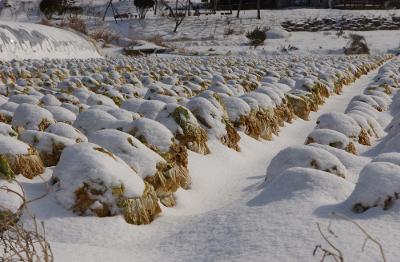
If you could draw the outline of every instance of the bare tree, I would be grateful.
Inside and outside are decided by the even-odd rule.
[[[261,19],[260,10],[260,0],[257,0],[257,19]]]
[[[157,15],[158,1],[159,0],[155,0],[154,3],[154,8],[153,6],[154,10],[154,15]]]
[[[165,0],[161,0],[162,5],[166,7],[167,8],[169,12],[168,17],[169,18],[173,21],[174,21],[175,25],[173,32],[177,32],[178,27],[182,24],[183,21],[187,14],[189,2],[189,0],[175,0],[175,6],[171,7]]]
[[[215,13],[217,11],[218,1],[219,0],[213,0],[213,7]]]
[[[244,0],[239,0],[238,9],[237,8],[237,13],[236,17],[239,18],[240,12],[242,7],[243,1]]]
[[[154,7],[155,3],[154,0],[134,0],[134,4],[136,7],[138,11],[139,15],[139,19],[144,19],[147,13],[150,8]]]

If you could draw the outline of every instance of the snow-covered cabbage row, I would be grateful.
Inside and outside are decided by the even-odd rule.
[[[316,57],[221,58],[131,58],[76,60],[31,60],[4,62],[1,66],[0,105],[0,144],[1,169],[9,180],[19,173],[30,179],[44,172],[45,167],[55,166],[52,181],[58,202],[66,208],[80,215],[112,216],[122,214],[127,222],[137,224],[150,223],[161,210],[157,201],[168,207],[175,206],[174,192],[179,188],[189,189],[191,182],[188,170],[188,150],[203,154],[211,153],[206,141],[213,140],[239,151],[239,130],[256,139],[272,139],[286,122],[290,122],[296,115],[306,120],[310,111],[315,110],[332,94],[341,92],[342,87],[384,62],[390,56]],[[313,164],[342,177],[346,177],[346,168],[334,157],[330,161]],[[320,152],[310,150],[304,157],[310,159]]]
[[[373,207],[377,207],[386,210],[392,207],[400,197],[400,128],[400,117],[399,113],[400,103],[400,94],[398,91],[394,96],[390,109],[394,116],[391,122],[385,127],[386,136],[381,140],[378,148],[379,153],[361,172],[356,186],[353,193],[348,200],[349,204],[354,212],[363,212]],[[394,91],[390,88],[394,86],[400,87],[400,62],[387,65],[382,69],[383,75],[377,82],[385,87],[388,93]]]
[[[27,59],[58,58],[62,59],[81,58],[99,58],[100,56],[94,44],[83,37],[75,33],[61,29],[37,24],[26,23],[8,22],[1,21],[0,24],[0,60]]]
[[[274,181],[271,183],[282,183],[282,179],[276,179],[280,177],[294,175],[299,176],[317,175],[317,171],[310,171],[310,169],[320,170],[318,174],[331,173],[356,184],[353,192],[346,201],[351,209],[355,212],[363,212],[372,207],[380,207],[387,210],[400,198],[400,139],[399,130],[400,117],[398,113],[384,131],[384,122],[379,116],[390,107],[393,112],[397,112],[400,105],[400,93],[396,92],[400,85],[400,60],[397,59],[381,67],[373,85],[368,86],[363,95],[355,96],[350,103],[345,113],[327,113],[320,116],[315,129],[308,137],[304,146],[289,147],[280,152],[272,161],[267,171],[267,181]],[[365,151],[377,139],[381,139],[376,150],[381,153],[369,163],[369,159],[356,155]],[[362,167],[355,171],[357,165]]]

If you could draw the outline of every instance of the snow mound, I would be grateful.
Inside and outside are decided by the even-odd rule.
[[[101,58],[95,46],[83,37],[75,33],[69,31],[37,24],[10,22],[0,21],[0,60],[27,59],[34,59],[53,58],[68,59],[77,58],[81,59],[92,58]]]
[[[33,149],[28,145],[12,137],[0,135],[0,166],[1,172],[5,172],[8,174],[2,174],[10,177],[20,174],[30,179],[44,172],[44,167],[43,163],[36,150]]]
[[[74,127],[75,127],[87,135],[91,132],[97,131],[101,129],[105,129],[110,127],[110,126],[118,120],[115,117],[108,113],[102,110],[96,109],[90,109],[88,110],[83,112],[79,114],[74,123]]]
[[[58,122],[51,125],[45,130],[46,132],[51,133],[68,138],[73,140],[78,143],[81,142],[86,142],[88,141],[87,137],[83,134],[77,129],[70,125],[62,122]]]
[[[1,135],[0,138],[0,154],[28,154],[29,149],[28,145],[20,141],[15,138],[10,137]]]
[[[122,160],[105,149],[91,143],[81,143],[66,148],[63,152],[59,163],[54,170],[56,192],[55,192],[57,200],[66,208],[80,215],[95,215],[101,217],[118,215],[122,214],[127,222],[133,224],[148,224],[161,212],[155,192],[153,187],[143,181],[141,177]]]
[[[330,112],[332,113],[327,113],[320,116],[317,121],[317,125],[316,128],[319,129],[329,129],[334,130],[341,133],[350,138],[358,138],[359,135],[361,131],[361,128],[354,119],[342,113],[334,112]]]
[[[400,154],[400,134],[397,133],[387,141],[384,144],[384,146],[381,152],[384,153],[395,152],[399,152]]]
[[[141,142],[131,135],[117,130],[107,129],[94,132],[89,136],[89,142],[97,144],[108,150],[119,157],[123,160],[130,166],[143,178],[154,175],[157,170],[157,164],[161,162],[165,162],[165,160],[159,155],[145,146]]]
[[[361,156],[350,153],[344,150],[335,148],[328,145],[324,145],[313,143],[308,145],[310,146],[322,149],[327,151],[338,158],[345,167],[348,172],[346,178],[346,180],[348,180],[354,183],[356,183],[358,179],[358,175],[364,166],[370,162],[370,159],[366,157]]]
[[[16,213],[23,203],[23,201],[21,197],[16,194],[17,193],[23,195],[22,189],[21,188],[16,182],[0,179],[0,222],[4,214],[2,213],[6,213],[6,215],[10,213]],[[13,191],[16,192],[16,193],[10,192],[4,189],[8,189]]]
[[[76,116],[74,113],[67,109],[60,106],[45,106],[44,108],[50,112],[53,116],[54,120],[58,122],[63,122],[71,124],[76,120]]]
[[[0,122],[0,135],[13,137],[17,137],[18,135],[18,134],[12,127],[12,126],[2,122]]]
[[[147,118],[141,118],[131,122],[122,129],[125,131],[139,139],[140,141],[146,145],[155,147],[162,152],[168,152],[174,141],[174,137],[170,130],[158,122]]]
[[[356,153],[356,150],[354,145],[345,135],[334,130],[326,129],[315,129],[314,131],[309,134],[307,140],[306,139],[306,144],[315,143],[324,145],[328,145],[336,148],[345,150],[352,153]]]
[[[373,207],[380,207],[386,210],[390,208],[400,196],[400,166],[386,162],[373,162],[369,164],[361,171],[359,179],[353,192],[349,197],[347,201],[351,206],[353,211],[359,213],[363,212]]]
[[[15,112],[11,123],[13,127],[18,127],[30,130],[38,130],[42,131],[47,128],[50,124],[54,123],[53,115],[47,110],[43,108],[36,105],[28,104],[24,103],[19,105]]]
[[[334,174],[340,177],[345,178],[347,174],[347,170],[338,158],[332,154],[327,151],[323,149],[307,146],[291,146],[281,151],[272,159],[270,164],[267,170],[266,179],[267,182],[273,181],[276,177],[280,176],[282,172],[289,168],[296,167],[306,167],[324,171]]]
[[[40,131],[30,130],[22,132],[19,138],[22,141],[30,145],[34,148],[39,152],[41,158],[46,166],[55,166],[59,160],[62,150],[67,146],[75,144],[75,141],[62,136],[59,136],[55,134]]]
[[[143,194],[145,187],[143,180],[122,160],[108,151],[95,144],[89,143],[80,143],[68,147],[63,150],[60,160],[53,173],[57,181],[57,190],[56,195],[57,199],[62,205],[68,209],[78,208],[79,195],[75,194],[78,190],[86,186],[100,190],[102,196],[94,194],[93,197],[99,197],[96,200],[110,206],[112,212],[116,212],[116,197],[113,193],[113,189],[121,189],[123,196],[129,198],[139,197]]]
[[[390,153],[384,153],[379,155],[372,160],[372,162],[388,162],[393,164],[398,165],[400,166],[400,153],[396,152],[392,152]]]
[[[198,153],[205,154],[210,153],[209,149],[206,143],[208,139],[206,131],[201,127],[196,118],[190,111],[190,110],[182,106],[175,104],[166,104],[157,116],[156,120],[161,123],[165,126],[174,134],[176,139],[180,141],[181,144],[185,145],[188,149]]]
[[[295,198],[299,202],[304,204],[308,202],[317,202],[320,204],[330,204],[345,200],[348,195],[352,192],[354,185],[347,181],[338,177],[334,176],[327,172],[311,168],[297,167],[287,169],[278,177],[268,184],[266,186],[262,193],[255,199],[251,201],[256,204],[260,204],[266,201],[272,201],[292,199]]]
[[[287,31],[282,28],[283,27],[277,26],[273,26],[275,27],[271,27],[266,33],[267,35],[267,39],[286,39],[290,37],[292,35]]]

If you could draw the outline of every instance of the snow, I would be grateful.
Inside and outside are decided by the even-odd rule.
[[[347,171],[348,177],[347,175],[346,180],[356,183],[358,179],[358,175],[363,167],[371,161],[369,157],[355,155],[341,149],[338,149],[328,145],[324,145],[313,143],[308,145],[310,146],[326,150],[327,151],[339,159],[343,165],[344,165],[348,172]]]
[[[318,112],[311,112],[309,121],[297,119],[291,124],[286,124],[272,141],[257,141],[239,131],[241,152],[236,152],[213,140],[207,142],[212,154],[205,155],[189,152],[189,168],[192,179],[192,190],[177,190],[176,195],[177,206],[173,208],[164,208],[161,216],[148,226],[128,226],[120,216],[110,218],[78,217],[66,211],[50,196],[30,205],[39,219],[45,221],[47,236],[57,259],[61,261],[132,261],[132,256],[141,261],[241,261],[245,259],[251,261],[308,261],[312,260],[312,251],[315,245],[323,243],[315,226],[316,222],[328,225],[329,213],[333,211],[344,213],[365,226],[371,234],[384,243],[386,254],[391,261],[396,259],[399,246],[396,240],[397,215],[390,213],[380,213],[376,216],[353,214],[349,208],[341,205],[351,194],[361,169],[372,159],[368,156],[357,156],[333,147],[317,144],[303,145],[308,135],[315,130],[317,120],[323,113],[334,112],[343,113],[354,96],[362,94],[373,82],[379,71],[375,71],[346,87],[341,95],[332,95]],[[346,180],[326,172],[314,169],[298,167],[286,169],[270,183],[264,183],[265,171],[278,153],[289,146],[314,147],[329,154],[329,158],[341,162],[347,171]],[[379,254],[369,248],[365,253],[355,252],[362,244],[363,236],[351,225],[339,221],[334,229],[339,238],[333,240],[350,261],[379,261]],[[145,118],[134,120],[117,120],[115,115],[111,126],[121,126],[124,132],[131,133],[134,122],[142,122],[143,126],[135,137],[152,134],[151,139],[156,140],[165,137],[165,152],[172,143],[173,134],[159,122]],[[224,115],[209,93],[206,98],[198,96],[192,97],[182,105],[190,107],[186,104],[201,101],[222,118]],[[120,138],[99,139],[98,143],[121,150],[128,144]],[[33,181],[25,185],[30,196],[40,195],[41,182]],[[56,129],[58,134],[64,127],[71,138],[76,134],[63,123],[55,123],[46,130]],[[118,133],[118,138],[130,136],[117,131],[99,130],[89,134],[89,138],[101,132],[106,137],[114,136],[107,133]],[[65,163],[60,170],[82,167],[81,157],[75,156],[74,165]],[[376,119],[385,118],[391,114],[387,112],[376,112]],[[105,112],[109,107],[95,106],[87,111],[96,110]],[[275,106],[278,97],[270,96],[269,104]],[[200,111],[204,109],[200,103],[195,108]],[[160,136],[156,131],[162,129],[166,131]],[[103,168],[102,163],[96,162],[96,167]],[[78,178],[87,172],[80,171]],[[121,139],[121,144],[112,142]],[[106,171],[113,167],[103,167]],[[210,114],[210,121],[215,118]],[[128,158],[134,162],[136,158]],[[94,121],[88,117],[87,121]]]
[[[93,132],[89,137],[89,141],[99,145],[108,150],[123,160],[137,172],[143,179],[149,176],[153,176],[156,172],[158,163],[164,163],[165,161],[162,157],[145,146],[137,139],[131,135],[117,130],[108,129]]]
[[[384,153],[380,154],[371,161],[374,162],[388,162],[393,164],[398,165],[400,166],[400,153],[394,152],[390,152],[392,153]]]
[[[102,110],[96,109],[90,109],[88,110],[83,112],[78,115],[75,122],[74,123],[74,127],[78,129],[84,133],[85,134],[110,127],[113,123],[117,121],[117,119],[110,114]]]
[[[155,100],[150,100],[148,101],[143,101],[137,109],[137,111],[138,113],[143,115],[143,116],[154,120],[162,109],[163,110],[166,104],[163,102]]]
[[[282,103],[286,94],[294,88],[309,90],[317,81],[327,85],[331,91],[338,75],[351,77],[346,70],[372,61],[368,56],[311,55],[317,53],[340,53],[347,39],[335,36],[335,32],[315,33],[293,32],[289,37],[277,24],[287,18],[300,19],[307,17],[365,14],[358,11],[306,10],[263,11],[261,21],[253,19],[254,11],[243,11],[242,19],[231,19],[235,30],[250,30],[257,24],[271,27],[278,38],[269,37],[265,45],[254,50],[246,45],[244,36],[222,36],[227,23],[220,15],[204,17],[188,17],[177,34],[170,34],[170,25],[166,18],[150,16],[143,21],[127,20],[115,25],[108,16],[104,25],[123,35],[134,37],[160,33],[167,45],[173,45],[189,56],[169,55],[143,57],[78,60],[30,60],[5,63],[3,73],[12,72],[15,67],[28,69],[36,77],[22,77],[13,72],[7,82],[16,82],[21,86],[12,86],[10,95],[5,87],[0,87],[0,93],[9,96],[16,95],[15,102],[36,104],[35,111],[47,108],[55,120],[44,132],[24,131],[19,139],[32,140],[32,134],[45,134],[46,150],[52,137],[70,142],[53,173],[54,178],[60,179],[48,196],[29,204],[33,212],[46,226],[46,237],[50,242],[57,261],[131,261],[133,257],[139,261],[311,261],[314,246],[323,243],[315,226],[316,222],[328,225],[330,212],[344,213],[363,225],[370,233],[384,244],[389,261],[397,261],[399,247],[397,230],[398,225],[397,204],[388,212],[376,208],[359,215],[352,212],[347,200],[362,179],[361,170],[370,162],[397,161],[396,156],[381,154],[390,138],[397,140],[397,122],[393,120],[393,128],[382,131],[396,115],[390,98],[397,92],[386,96],[384,87],[369,89],[383,82],[394,84],[399,63],[389,63],[345,87],[341,95],[332,94],[317,112],[311,112],[309,121],[294,119],[292,124],[286,123],[271,141],[256,140],[246,135],[238,127],[240,152],[232,150],[214,140],[226,135],[226,124],[249,114],[251,110],[271,110]],[[171,208],[162,207],[162,215],[147,226],[129,226],[121,216],[103,218],[78,216],[70,212],[75,203],[75,191],[85,184],[95,187],[106,184],[106,191],[90,209],[110,205],[112,215],[120,214],[112,188],[125,185],[125,197],[142,196],[144,187],[143,178],[154,175],[158,163],[165,160],[159,155],[169,151],[180,126],[172,114],[180,106],[189,109],[186,120],[207,130],[210,140],[206,143],[212,153],[204,155],[189,151],[188,166],[192,182],[191,190],[178,190],[174,195],[178,206]],[[331,240],[342,250],[349,261],[379,261],[379,254],[367,246],[365,253],[356,252],[362,244],[362,235],[351,225],[338,221],[334,231],[340,237]],[[364,32],[373,52],[382,52],[398,46],[398,32]],[[378,133],[370,146],[357,145],[358,156],[340,149],[359,135],[361,128]],[[50,178],[53,168],[47,168],[47,179],[22,180],[30,199],[40,196]],[[0,108],[12,116],[19,106],[0,97]],[[277,50],[291,43],[301,49],[284,56]],[[204,55],[231,52],[229,56],[191,56],[191,50]],[[265,181],[266,169],[276,171],[273,179]],[[308,136],[313,136],[318,144],[303,145]],[[243,88],[243,81],[248,81],[255,90],[251,92]],[[372,195],[360,188],[359,195],[368,200]],[[339,140],[344,145],[337,148],[328,145]],[[328,171],[346,174],[346,180],[330,173]],[[382,10],[367,15],[389,15]],[[89,17],[90,27],[97,23],[96,18]],[[214,39],[201,39],[214,34]],[[11,127],[3,125],[6,133]],[[82,215],[92,215],[90,210]]]
[[[20,140],[32,146],[40,152],[52,153],[55,145],[60,145],[67,146],[75,144],[75,141],[72,140],[55,134],[44,132],[32,130],[28,130],[23,132],[22,132],[20,136],[19,137]]]
[[[50,123],[54,123],[53,115],[47,110],[36,105],[26,104],[24,103],[19,105],[15,111],[14,116],[11,122],[12,126],[16,127],[20,126],[26,129],[39,130],[40,126],[44,121],[48,121]]]
[[[73,123],[76,119],[76,115],[67,109],[64,108],[60,106],[45,106],[44,108],[50,112],[52,114],[55,121],[60,122]]]
[[[82,59],[89,58],[99,58],[100,56],[95,46],[83,37],[69,31],[37,24],[0,21],[0,43],[1,47],[0,52],[0,60],[25,59],[60,58],[78,58]]]
[[[9,98],[8,102],[12,102],[18,104],[26,103],[36,105],[40,104],[39,103],[39,99],[36,98],[32,96],[21,94],[17,95],[14,95]]]
[[[358,138],[359,135],[361,131],[360,127],[355,120],[350,117],[349,116],[342,113],[333,112],[331,113],[327,113],[319,117],[317,121],[317,128],[320,129],[329,129],[337,131],[345,135],[350,138]]]
[[[78,130],[72,126],[68,124],[60,122],[52,124],[44,131],[51,133],[71,139],[75,141],[87,142],[88,141],[87,137]]]
[[[0,109],[7,111],[13,112],[18,108],[19,104],[12,102],[6,101],[8,102],[6,102],[0,106]]]
[[[61,106],[62,103],[53,95],[51,94],[47,94],[41,98],[41,102],[46,106]]]
[[[70,209],[75,205],[75,191],[84,185],[84,183],[101,183],[106,187],[108,195],[104,195],[107,201],[111,202],[116,201],[110,191],[113,188],[124,187],[123,195],[128,198],[141,196],[144,190],[144,182],[129,166],[116,156],[110,155],[103,150],[98,150],[99,146],[89,143],[80,143],[68,147],[63,150],[60,160],[54,170],[53,175],[59,179],[57,186],[56,198],[65,208]]]
[[[327,151],[318,148],[307,146],[292,146],[285,149],[280,152],[272,159],[270,164],[267,170],[266,177],[266,181],[269,182],[273,181],[283,173],[286,169],[294,167],[307,167],[328,172],[344,178],[346,177],[347,171],[343,164],[341,163],[339,159]]]
[[[224,115],[223,111],[218,110],[210,101],[202,97],[195,97],[190,99],[186,105],[187,108],[199,119],[202,126],[207,130],[210,137],[217,138],[218,139],[222,137],[226,134],[225,124],[223,122]]]
[[[387,141],[385,141],[384,146],[382,150],[382,153],[397,152],[399,152],[400,154],[400,134],[395,133],[395,135]]]
[[[16,213],[23,203],[23,199],[17,194],[23,195],[23,192],[20,186],[14,181],[9,181],[2,179],[0,179],[0,212],[3,211],[9,211],[13,213]],[[6,190],[6,189],[14,191],[15,192],[10,192]]]
[[[267,39],[286,39],[290,37],[292,35],[281,27],[279,26],[275,26],[271,28],[266,32]]]
[[[11,127],[13,126],[0,122],[0,135],[5,136],[15,137],[18,136],[18,135],[14,129]]]
[[[174,140],[173,135],[166,127],[159,123],[153,120],[146,118],[140,118],[130,123],[124,128],[127,132],[131,134],[140,140],[150,145],[156,146],[162,153],[168,152]],[[144,141],[141,140],[143,137]]]
[[[103,95],[97,94],[93,94],[88,97],[86,102],[88,106],[89,105],[105,105],[113,107],[117,107],[112,99]],[[87,84],[86,82],[85,84]]]
[[[352,183],[346,181],[327,172],[311,168],[299,167],[293,167],[287,169],[281,173],[281,175],[265,187],[261,193],[269,196],[264,196],[263,198],[259,197],[260,200],[265,199],[269,199],[269,201],[276,201],[293,198],[302,198],[302,195],[307,195],[314,191],[314,193],[321,194],[319,197],[321,199],[332,198],[339,201],[349,194],[352,191],[353,187]],[[327,190],[319,190],[322,188]]]
[[[222,97],[222,100],[224,104],[230,120],[233,122],[239,121],[240,117],[249,115],[251,110],[250,106],[243,100],[239,98],[235,97]]]
[[[349,140],[345,135],[334,130],[326,129],[317,129],[310,133],[307,139],[311,139],[314,143],[316,143],[324,145],[329,145],[336,148],[343,149],[348,145],[350,141]]]
[[[8,154],[17,155],[28,154],[29,146],[26,144],[12,137],[1,135],[0,136],[0,154]]]
[[[398,199],[397,195],[400,189],[400,166],[387,162],[373,162],[373,163],[366,165],[364,169],[361,171],[359,179],[353,192],[346,201],[352,208],[356,208],[356,205],[360,205],[366,209],[372,207],[378,206],[381,208],[387,209],[391,207],[388,202],[388,198],[393,198],[392,201],[396,201]],[[364,211],[365,210],[360,210],[357,212]]]

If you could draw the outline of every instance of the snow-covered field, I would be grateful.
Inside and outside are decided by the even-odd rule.
[[[241,19],[229,19],[221,16],[189,17],[175,35],[165,18],[150,16],[140,23],[134,20],[115,24],[109,19],[102,25],[93,17],[86,17],[90,31],[106,27],[121,36],[142,39],[160,35],[165,43],[179,50],[172,55],[137,57],[118,56],[110,50],[95,47],[86,37],[70,31],[28,23],[0,22],[0,80],[0,189],[9,188],[33,200],[18,220],[32,230],[32,213],[45,227],[45,234],[57,261],[321,261],[321,248],[312,256],[316,245],[335,252],[318,230],[317,222],[323,233],[343,255],[345,261],[383,261],[378,246],[368,240],[363,249],[365,237],[358,225],[381,244],[387,261],[397,261],[400,256],[399,196],[400,192],[400,155],[399,118],[400,58],[393,55],[399,47],[398,31],[364,31],[372,55],[346,56],[342,54],[348,39],[336,36],[336,32],[285,32],[278,25],[287,18],[295,20],[307,17],[376,16],[400,15],[398,11],[354,11],[295,9],[262,12],[262,20],[253,19],[255,11],[243,11]],[[223,31],[229,26],[242,33],[257,25],[273,27],[265,44],[255,50],[247,46],[244,34],[224,36]],[[23,202],[16,194],[0,190],[0,221],[15,213]],[[298,47],[297,51],[282,54],[281,49],[290,45]],[[348,221],[332,217],[333,213],[347,217]],[[112,54],[107,58],[100,57],[101,52]],[[5,257],[4,250],[1,245],[0,256]]]

